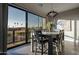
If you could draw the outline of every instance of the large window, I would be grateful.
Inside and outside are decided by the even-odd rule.
[[[28,13],[28,33],[29,31],[28,38],[28,42],[30,42],[30,41],[32,37],[31,38],[31,33],[33,30],[38,28],[39,24],[38,21],[39,23],[38,18],[38,16],[34,15],[35,14]]]
[[[29,39],[33,38],[31,36],[31,32],[36,29],[41,28],[42,30],[44,26],[45,28],[45,24],[42,24],[46,22],[44,22],[44,18],[31,13],[27,12],[28,17],[27,18],[28,23],[27,21],[26,23],[26,11],[22,10],[12,6],[8,6],[8,37],[7,42],[8,46],[6,47],[10,47],[24,43],[27,41],[30,42],[31,40]],[[25,34],[26,24],[27,22],[28,24],[28,34]],[[26,40],[26,35],[28,35],[28,40]]]
[[[28,29],[29,35],[28,33],[29,39],[28,41],[30,42],[30,40],[32,37],[31,38],[31,33],[34,29],[35,30],[39,28],[43,29],[43,19],[45,18],[32,14],[33,13],[28,13]]]
[[[38,26],[38,16],[34,15],[35,14],[28,13],[28,28],[37,28]]]
[[[25,41],[25,29],[26,25],[25,27],[26,21],[26,12],[22,10],[9,6],[8,7],[8,37],[7,41],[8,45],[7,47],[9,47],[14,46],[20,44],[25,43],[26,39]]]

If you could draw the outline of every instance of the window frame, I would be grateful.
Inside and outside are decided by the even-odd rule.
[[[26,41],[26,45],[27,44],[29,39],[28,38],[28,13],[30,13],[34,15],[38,16],[38,22],[39,22],[39,17],[45,18],[45,17],[38,15],[30,11],[26,8],[26,9],[13,3],[9,3],[11,4],[8,4],[8,6],[21,10],[25,12],[26,14],[26,21],[25,19],[26,26],[24,27],[26,27],[25,31],[26,35],[25,33],[26,37],[25,36],[26,40],[25,38]],[[42,23],[43,25],[43,21],[42,19]],[[38,23],[38,27],[39,27],[39,23]],[[7,23],[7,25],[8,25],[8,24]],[[8,27],[7,26],[7,28],[8,28]],[[7,33],[8,33],[8,32],[7,31]],[[24,44],[25,44],[25,43],[24,42]]]

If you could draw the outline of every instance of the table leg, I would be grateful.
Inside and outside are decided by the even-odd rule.
[[[42,40],[42,45],[41,43],[42,46],[41,55],[43,55],[43,37]]]
[[[52,39],[53,38],[49,37],[48,46],[48,55],[53,55],[53,46]]]
[[[34,39],[35,39],[33,35],[32,34],[31,46],[31,51],[34,52],[34,46],[35,48],[34,42],[35,44]]]

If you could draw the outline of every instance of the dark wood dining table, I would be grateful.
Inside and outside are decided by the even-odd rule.
[[[48,55],[53,55],[53,45],[52,41],[53,41],[55,37],[56,39],[59,34],[59,32],[42,32],[42,34],[46,36],[47,38],[48,36]],[[43,44],[42,46],[42,54],[43,52]]]

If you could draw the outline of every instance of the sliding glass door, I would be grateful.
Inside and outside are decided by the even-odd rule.
[[[7,48],[21,44],[26,42],[25,38],[26,39],[25,37],[27,35],[25,34],[26,24],[26,12],[24,11],[11,6],[8,6],[8,32],[7,45],[8,43]]]

